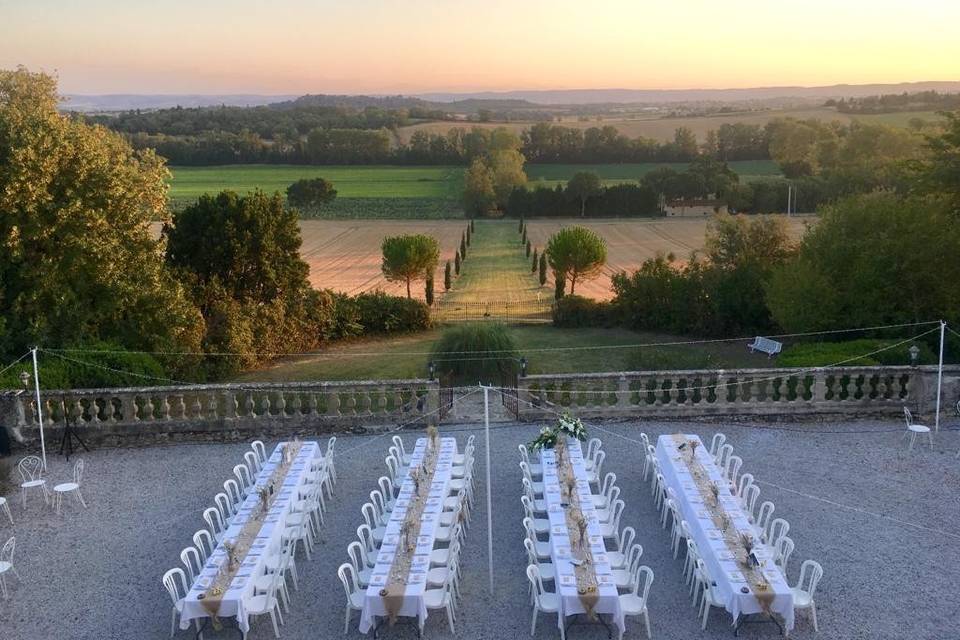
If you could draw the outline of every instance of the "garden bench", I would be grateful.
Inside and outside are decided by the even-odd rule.
[[[781,342],[759,336],[755,336],[753,343],[749,344],[748,348],[753,352],[759,351],[768,354],[769,358],[781,352],[783,346]]]

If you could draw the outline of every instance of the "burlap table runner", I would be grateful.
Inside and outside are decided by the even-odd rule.
[[[689,452],[693,450],[684,434],[673,434],[672,438],[678,445],[686,443],[687,447],[681,453],[681,461],[690,471],[694,484],[702,498],[705,509],[717,529],[721,531],[723,541],[726,547],[733,555],[739,568],[746,578],[749,586],[764,612],[769,614],[775,595],[768,581],[759,568],[751,562],[738,532],[722,507],[719,498],[732,495],[726,483],[718,486],[716,497],[711,487],[714,483],[700,461]]]
[[[422,516],[435,474],[438,451],[438,439],[431,438],[422,463],[414,473],[419,481],[415,485],[415,491],[409,502],[397,549],[390,570],[386,587],[380,591],[388,617],[389,624],[393,625],[402,606],[406,591],[407,581],[422,524]]]
[[[274,491],[267,498],[267,504],[259,503],[260,507],[242,527],[235,539],[234,546],[236,562],[231,565],[229,558],[220,569],[209,588],[204,592],[203,607],[211,614],[216,629],[219,625],[217,616],[223,597],[245,559],[253,543],[262,527],[263,521],[280,492]],[[282,445],[281,463],[275,468],[263,486],[265,487],[276,486],[286,475],[297,457],[302,446],[301,442],[292,442]],[[289,450],[289,456],[282,455]]]
[[[582,512],[579,491],[571,462],[567,453],[565,440],[559,439],[555,450],[559,480],[561,487],[561,496],[564,502],[568,503],[568,507],[565,511],[565,518],[570,544],[571,557],[577,549],[581,560],[581,565],[574,565],[578,596],[590,620],[596,620],[595,608],[600,599],[596,571],[591,550],[587,538],[587,522]]]

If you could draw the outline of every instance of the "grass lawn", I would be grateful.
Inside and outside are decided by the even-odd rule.
[[[675,336],[642,333],[621,329],[592,328],[588,329],[559,329],[547,324],[508,326],[521,355],[528,358],[528,373],[600,372],[639,369],[770,367],[777,363],[761,354],[752,354],[740,343],[716,343],[698,346],[683,346],[652,348],[625,348],[630,345],[677,340]],[[238,380],[245,381],[363,380],[426,377],[430,349],[443,331],[439,328],[420,333],[386,338],[370,339],[333,346],[313,355],[284,359],[262,369],[245,373]],[[611,347],[592,349],[565,349],[571,347]],[[538,349],[553,349],[549,351],[534,351]]]

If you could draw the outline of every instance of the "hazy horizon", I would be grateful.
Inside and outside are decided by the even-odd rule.
[[[641,89],[704,89],[775,86],[805,86],[957,80],[960,40],[951,32],[960,19],[960,3],[926,0],[912,3],[908,21],[903,19],[902,4],[888,0],[812,0],[785,16],[778,3],[756,0],[736,0],[720,6],[701,0],[670,6],[643,6],[629,0],[587,4],[566,0],[515,2],[493,0],[483,3],[412,0],[401,7],[384,0],[360,0],[347,4],[328,1],[280,0],[270,3],[254,0],[171,1],[158,5],[102,0],[66,4],[49,0],[22,3],[0,0],[0,67],[21,65],[58,74],[62,93],[210,94],[407,93],[620,88]]]

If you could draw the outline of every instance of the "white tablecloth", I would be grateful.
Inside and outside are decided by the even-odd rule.
[[[676,492],[678,507],[682,518],[687,522],[699,552],[726,608],[731,613],[734,625],[740,616],[762,612],[761,604],[750,590],[745,578],[705,508],[704,501],[689,472],[689,449],[677,450],[679,444],[670,434],[658,437],[656,454],[666,485]],[[773,564],[773,551],[759,542],[745,511],[707,449],[696,435],[683,435],[686,440],[695,440],[700,443],[696,450],[697,459],[710,476],[712,482],[721,487],[721,506],[733,525],[739,532],[752,534],[757,544],[756,555],[766,562],[763,571],[771,585],[774,596],[770,609],[783,617],[786,629],[791,630],[794,625],[793,595],[780,568]],[[741,591],[747,587],[747,594]]]
[[[420,531],[403,602],[397,615],[405,617],[417,617],[419,626],[423,628],[428,614],[424,598],[427,575],[430,565],[430,553],[433,549],[444,499],[448,496],[454,457],[457,452],[456,440],[452,438],[440,438],[440,449],[430,490],[422,517]],[[388,616],[383,598],[379,592],[387,585],[390,569],[394,559],[408,503],[413,494],[414,483],[409,470],[401,485],[393,511],[386,527],[384,540],[377,556],[377,562],[371,574],[371,581],[366,591],[359,627],[360,633],[367,633],[376,625],[376,616]],[[411,455],[410,469],[416,469],[422,461],[427,449],[428,438],[419,438]]]
[[[563,628],[567,616],[587,613],[578,594],[574,566],[571,562],[570,542],[565,513],[561,503],[561,488],[557,472],[555,452],[551,449],[541,450],[540,457],[543,469],[544,495],[551,527],[550,540],[552,561],[556,571],[556,589],[560,596],[560,613],[557,626]],[[611,568],[606,558],[606,550],[599,526],[584,465],[581,443],[574,439],[567,439],[567,449],[577,483],[581,510],[588,523],[587,533],[594,559],[594,566],[598,582],[599,600],[593,610],[598,614],[609,614],[622,634],[625,630],[625,621]]]
[[[305,441],[282,482],[278,496],[273,503],[253,545],[223,596],[217,614],[219,618],[236,617],[239,628],[245,632],[250,630],[246,604],[254,595],[254,578],[264,574],[267,555],[280,551],[281,537],[292,506],[299,498],[310,468],[310,461],[323,455],[317,442]],[[205,593],[227,556],[222,544],[218,544],[185,599],[181,616],[181,629],[187,629],[194,618],[210,617],[210,613],[199,596]],[[244,501],[226,532],[225,540],[235,538],[258,506],[259,497],[255,489]],[[280,463],[282,454],[279,444],[256,477],[256,486],[263,486]]]

